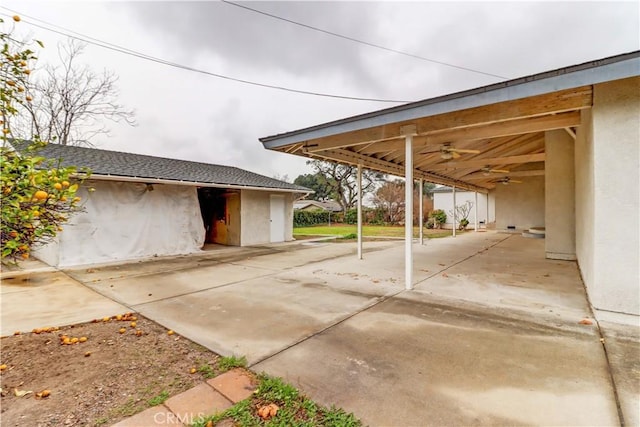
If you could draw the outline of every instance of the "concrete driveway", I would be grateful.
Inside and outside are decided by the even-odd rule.
[[[415,291],[404,291],[402,242],[365,242],[365,260],[356,260],[354,244],[312,243],[226,251],[194,257],[179,257],[151,262],[70,270],[66,273],[101,295],[140,313],[221,354],[246,355],[253,369],[286,378],[320,403],[341,406],[371,425],[620,425],[622,413],[627,425],[639,425],[640,371],[637,328],[612,326],[605,332],[608,360],[598,325],[580,325],[579,320],[592,317],[575,263],[544,260],[544,241],[488,232],[429,241],[415,250]]]

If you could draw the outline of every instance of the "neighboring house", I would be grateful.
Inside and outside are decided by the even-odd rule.
[[[341,206],[337,202],[333,201],[326,201],[304,200],[299,200],[293,203],[294,210],[313,211],[322,210],[320,211],[337,212],[341,212],[342,210]]]
[[[50,144],[37,153],[47,158],[61,160],[64,166],[90,167],[92,174],[79,191],[85,210],[73,216],[55,241],[37,250],[35,255],[48,264],[59,267],[126,260],[157,256],[186,254],[199,252],[206,243],[243,246],[288,241],[292,240],[293,201],[309,193],[308,189],[233,167],[89,148]],[[88,192],[91,187],[96,191]]]
[[[640,319],[639,285],[640,281],[640,50],[476,88],[260,138],[265,148],[290,154],[344,163],[415,180],[423,180],[495,197],[495,229],[545,226],[544,256],[549,259],[576,260],[594,310],[599,319],[612,320],[624,318],[637,324]],[[412,289],[412,245],[406,244],[405,287]],[[558,283],[557,293],[564,292]]]
[[[453,200],[453,187],[439,186],[432,190],[434,196],[433,200],[434,210],[441,209],[447,214],[447,220],[443,228],[452,228],[453,224],[453,217],[451,214],[454,205]],[[477,204],[478,222],[481,228],[485,228],[490,224],[495,223],[495,196],[491,193],[483,194],[481,193],[477,195]],[[456,197],[456,206],[461,206],[468,202],[472,202],[472,207],[468,217],[469,223],[468,228],[473,228],[476,220],[476,201],[475,192],[463,190],[456,190],[455,199]],[[457,218],[458,222],[461,218]]]

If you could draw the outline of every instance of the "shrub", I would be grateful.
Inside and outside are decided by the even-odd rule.
[[[344,222],[348,224],[356,224],[357,222],[357,209],[348,209],[344,216]]]
[[[438,210],[434,210],[429,213],[429,219],[432,220],[433,224],[434,224],[434,228],[441,228],[444,223],[446,223],[447,216],[445,212],[440,209],[436,209]]]
[[[295,210],[293,217],[293,223],[294,227],[305,227],[329,223],[329,212],[320,210],[309,211],[299,210]]]

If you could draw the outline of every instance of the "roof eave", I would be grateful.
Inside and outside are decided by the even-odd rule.
[[[249,190],[275,192],[300,193],[309,194],[313,193],[312,190],[297,188],[299,189],[287,188],[269,187],[249,186],[229,184],[214,183],[210,183],[194,181],[188,181],[172,180],[157,178],[136,177],[115,175],[91,174],[88,178],[94,180],[132,182],[150,184],[161,184],[176,185],[198,187],[223,188],[230,189]]]
[[[410,120],[503,102],[531,97],[573,88],[632,77],[640,76],[640,50],[628,53],[546,72],[439,97],[416,102],[322,124],[281,134],[259,138],[266,149],[273,149],[313,139]]]

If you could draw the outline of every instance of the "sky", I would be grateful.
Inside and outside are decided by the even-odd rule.
[[[409,56],[336,37],[219,1],[131,2],[2,0],[0,13],[10,16],[17,12],[23,17],[17,32],[44,42],[46,48],[39,52],[39,65],[57,60],[57,45],[67,37],[28,24],[33,23],[74,32],[172,62],[239,79],[295,89],[344,96],[401,101],[417,101],[640,49],[640,1],[622,2],[358,2],[258,1],[239,4],[296,22],[423,58]],[[119,101],[136,113],[137,127],[109,122],[110,135],[91,140],[99,148],[235,166],[268,176],[293,178],[312,171],[305,158],[264,150],[259,138],[402,104],[398,102],[361,101],[308,95],[250,85],[159,64],[88,44],[81,59],[97,72],[112,70],[118,77]]]

